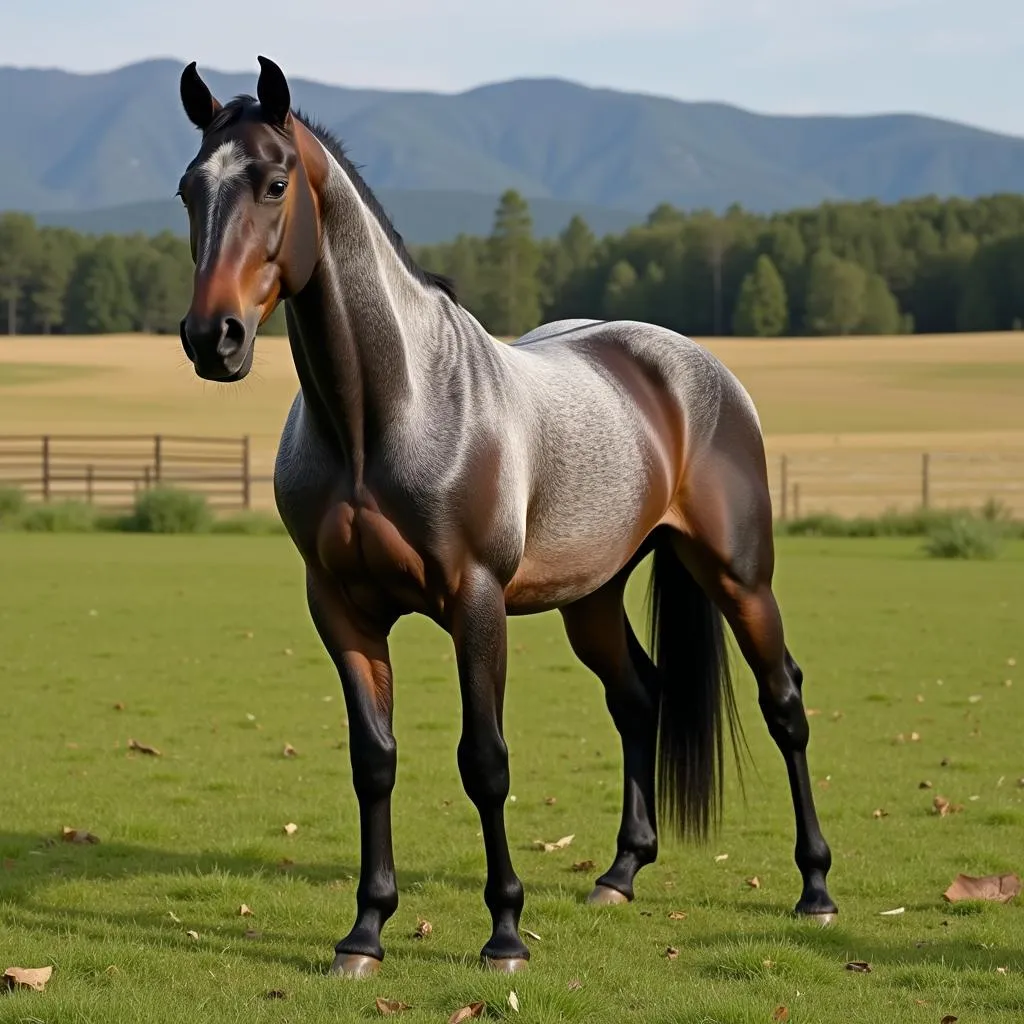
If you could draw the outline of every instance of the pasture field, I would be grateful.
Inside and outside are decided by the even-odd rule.
[[[486,1019],[671,1024],[851,1024],[1019,1021],[1024,1013],[1024,903],[949,905],[940,896],[958,872],[981,875],[1024,870],[1024,747],[1023,542],[991,562],[946,562],[923,559],[917,541],[780,539],[777,581],[792,650],[806,671],[805,696],[813,714],[810,758],[819,812],[835,857],[830,886],[842,912],[829,930],[791,919],[799,878],[792,862],[793,822],[784,769],[758,715],[754,685],[745,668],[737,672],[737,693],[754,761],[742,800],[731,772],[724,828],[707,848],[664,842],[658,863],[642,871],[634,905],[596,910],[581,902],[612,854],[620,807],[620,750],[597,683],[570,655],[556,613],[511,622],[507,726],[515,801],[506,808],[513,858],[528,891],[523,926],[536,934],[530,970],[514,979],[485,975],[475,962],[489,925],[482,899],[484,860],[475,812],[461,791],[455,760],[460,714],[449,641],[425,620],[405,620],[393,636],[399,769],[393,812],[401,905],[384,934],[388,955],[377,979],[352,984],[325,976],[334,941],[347,931],[353,911],[358,838],[340,688],[305,613],[299,560],[285,538],[0,535],[0,707],[0,967],[56,965],[46,992],[0,996],[2,1024],[355,1021],[374,1019],[377,996],[411,1003],[403,1022],[443,1021],[464,1003],[487,1001]],[[98,846],[59,842],[63,826],[95,832]],[[545,854],[531,844],[572,834],[569,848]],[[964,808],[944,817],[930,812],[937,794]],[[160,749],[159,758],[128,751],[129,738]],[[427,938],[411,937],[421,917],[434,925]],[[871,963],[871,974],[844,970],[856,959]]]
[[[820,339],[715,339],[703,341],[740,377],[756,402],[764,428],[770,460],[784,453],[795,459],[791,480],[801,482],[802,510],[826,508],[842,513],[880,511],[891,503],[913,504],[918,498],[920,452],[1001,453],[1018,461],[1024,451],[1024,332],[998,334]],[[253,374],[239,385],[219,386],[196,378],[175,337],[114,336],[74,338],[0,338],[0,433],[150,433],[253,436],[253,474],[269,477],[280,431],[298,385],[285,338],[259,338]],[[1009,501],[1024,515],[1024,492],[1015,488],[1023,463],[1011,460],[982,473],[978,481],[944,496],[937,480],[934,498],[978,505],[992,493],[987,481],[1000,480]],[[271,488],[264,482],[253,491],[258,505],[272,505]],[[956,463],[944,472],[951,484],[965,471]],[[779,483],[773,461],[773,487]]]

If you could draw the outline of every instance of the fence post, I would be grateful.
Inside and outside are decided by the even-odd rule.
[[[151,486],[151,472],[150,467],[147,465],[143,467],[144,489],[147,493]]]
[[[243,436],[242,443],[242,490],[243,506],[245,510],[251,509],[251,470],[250,447],[250,437],[248,434]]]
[[[154,470],[156,483],[160,485],[162,477],[162,438],[159,434],[154,436]]]
[[[93,484],[93,464],[86,465],[86,489],[87,503],[91,505],[93,502],[94,495]]]
[[[42,481],[42,494],[44,502],[48,502],[50,497],[50,437],[47,435],[42,437],[42,463],[41,467]]]
[[[799,520],[800,516],[800,485],[797,481],[793,486],[793,513],[794,519]]]
[[[781,457],[780,469],[781,471],[781,520],[786,522],[788,510],[788,461],[787,457],[784,453]]]
[[[926,510],[929,508],[930,492],[930,457],[928,452],[922,454],[921,479],[921,500],[922,508]]]

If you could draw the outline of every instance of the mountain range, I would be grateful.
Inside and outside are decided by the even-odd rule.
[[[834,200],[874,198],[887,203],[925,194],[966,197],[1024,190],[1024,139],[918,115],[828,116],[772,116],[717,103],[699,103],[586,87],[559,79],[525,79],[486,85],[456,94],[345,88],[302,79],[299,68],[288,68],[294,104],[337,133],[408,239],[415,242],[439,241],[461,230],[486,231],[499,193],[513,187],[531,200],[539,234],[551,234],[578,211],[602,234],[640,220],[660,202],[721,210],[733,202],[764,212]],[[89,230],[184,229],[184,220],[170,199],[182,169],[196,151],[198,139],[178,102],[178,78],[185,62],[161,58],[97,74],[0,67],[0,108],[5,111],[4,133],[0,134],[0,209],[30,210],[46,223],[63,223]],[[200,70],[220,99],[255,90],[256,75]]]

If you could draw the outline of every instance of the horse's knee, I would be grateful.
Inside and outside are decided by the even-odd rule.
[[[459,744],[457,757],[464,788],[471,801],[478,807],[500,805],[507,798],[510,787],[510,778],[507,746],[500,734],[485,739],[475,738],[464,735]]]
[[[798,750],[806,749],[809,739],[809,727],[798,682],[788,673],[780,673],[759,684],[759,704],[771,735],[777,744]]]
[[[393,736],[362,741],[353,736],[350,747],[354,789],[359,799],[378,800],[389,796],[395,787],[397,766],[397,746]]]

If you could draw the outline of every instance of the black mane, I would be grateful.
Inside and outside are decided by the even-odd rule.
[[[458,301],[454,283],[449,277],[428,271],[419,265],[408,250],[401,235],[396,229],[379,201],[346,154],[342,142],[321,124],[298,110],[293,110],[293,116],[305,126],[321,143],[338,163],[351,181],[360,197],[377,220],[385,235],[402,263],[411,274],[423,284],[437,288],[454,301]],[[208,133],[220,131],[240,121],[251,108],[257,104],[257,100],[249,95],[240,95],[225,104],[217,113],[207,129]]]

